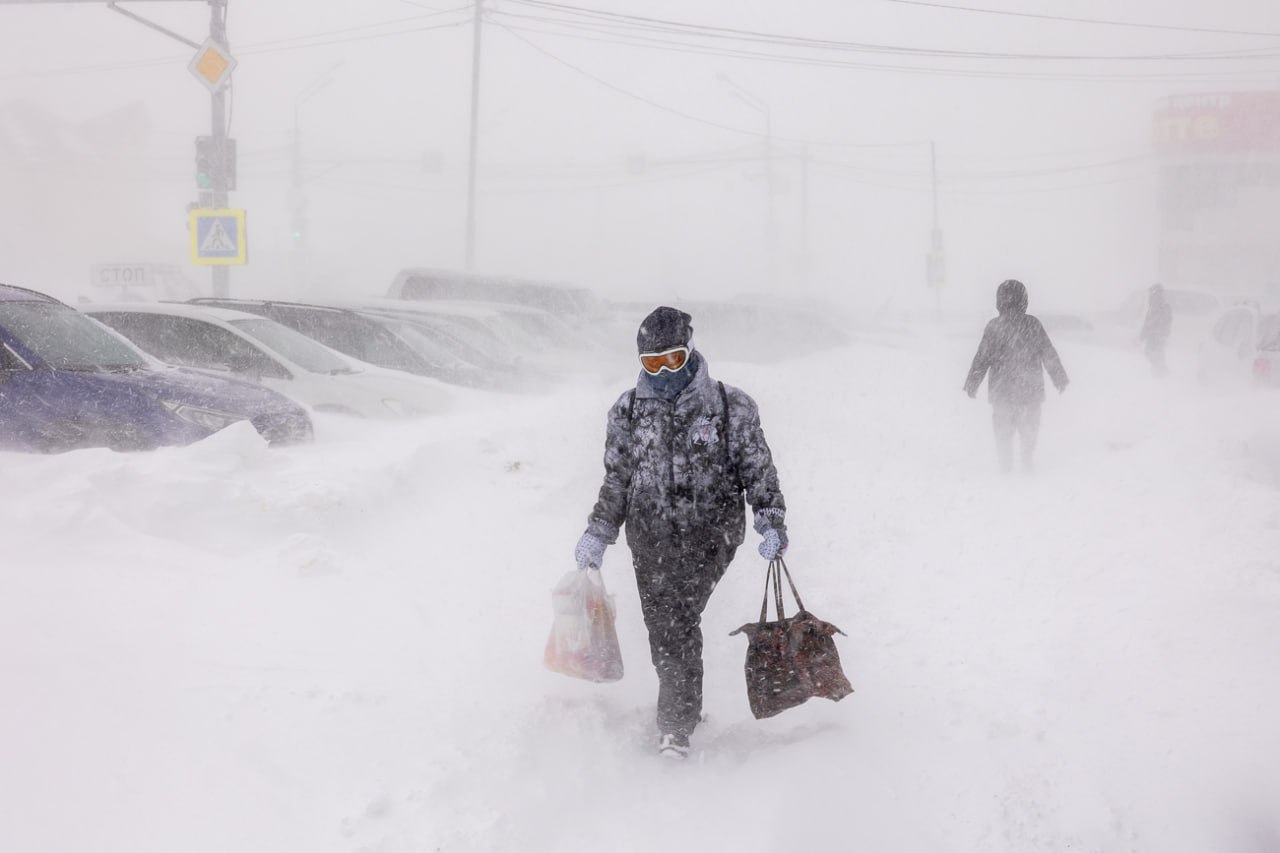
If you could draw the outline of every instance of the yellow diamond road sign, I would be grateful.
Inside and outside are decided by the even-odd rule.
[[[200,47],[189,65],[190,72],[212,92],[218,92],[228,81],[238,62],[225,47],[212,39],[208,39]]]

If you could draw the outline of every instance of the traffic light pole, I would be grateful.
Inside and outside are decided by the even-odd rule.
[[[221,87],[211,95],[211,133],[216,151],[225,151],[227,133],[226,120],[226,87]],[[228,207],[228,179],[225,156],[217,156],[211,177],[210,200],[212,208],[222,209]],[[211,16],[210,25],[210,38],[224,49],[229,49],[226,30],[226,12],[228,0],[209,0]],[[226,265],[213,265],[212,270],[212,290],[214,297],[230,297],[230,268]]]
[[[476,194],[478,139],[479,127],[478,122],[483,0],[474,0],[473,42],[468,173],[465,236],[465,270],[472,273],[475,269],[476,245]]]
[[[225,88],[220,88],[211,95],[211,135],[213,139],[213,150],[218,153],[213,158],[209,188],[198,193],[201,207],[227,208],[230,179],[226,154],[227,148],[226,103]],[[105,6],[187,45],[198,47],[196,43],[181,36],[134,13],[119,8],[114,0],[0,0],[0,5],[48,5],[68,3],[93,3]],[[228,49],[226,27],[227,0],[207,0],[211,12],[210,27],[210,38],[224,49]],[[229,266],[215,264],[212,268],[213,295],[218,296],[229,296]]]

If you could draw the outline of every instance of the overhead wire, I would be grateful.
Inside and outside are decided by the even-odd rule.
[[[426,14],[420,14],[373,23],[353,26],[339,29],[277,39],[256,43],[251,47],[266,47],[286,44],[334,35],[340,35],[368,30],[380,29],[400,24],[404,24],[461,12],[471,12],[472,4],[468,3],[445,9],[432,11]],[[399,34],[399,30],[386,35]],[[471,20],[469,14],[466,20]]]
[[[354,42],[365,41],[422,32],[446,29],[469,23],[472,19],[468,16],[456,21],[426,26],[405,28],[379,33],[309,42],[301,44],[288,44],[304,39],[314,39],[329,35],[359,31],[388,25],[388,23],[359,26],[272,41],[249,44],[236,48],[234,52],[237,56],[256,55],[287,52]],[[36,79],[156,67],[189,62],[189,55],[173,55],[150,59],[82,66],[42,71],[29,71],[0,74],[0,80],[23,79]],[[399,20],[418,20],[437,15],[431,14]],[[449,11],[457,11],[471,8],[465,5]]]
[[[973,51],[903,46],[809,37],[732,27],[710,25],[645,16],[611,12],[547,0],[509,0],[520,5],[585,18],[622,24],[645,30],[726,40],[815,49],[927,57],[994,60],[1045,61],[1164,61],[1274,58],[1277,53],[1241,55],[1235,52],[1212,52],[1157,54],[1123,54],[1117,55],[1087,54],[1012,53],[992,51]]]
[[[499,21],[490,22],[539,53],[610,90],[664,112],[701,124],[757,138],[771,138],[779,142],[855,148],[897,148],[927,144],[921,141],[881,143],[858,143],[809,139],[768,134],[727,124],[695,115],[659,102],[614,84],[572,63],[549,51]]]
[[[669,52],[753,60],[782,64],[917,74],[928,74],[974,78],[1062,80],[1097,82],[1135,81],[1154,81],[1174,79],[1208,80],[1221,78],[1273,76],[1273,72],[1261,69],[1166,72],[1146,70],[1137,73],[1118,71],[1094,73],[1067,71],[962,68],[884,63],[825,57],[784,54],[726,46],[708,45],[668,38],[662,38],[574,21],[514,15],[508,12],[496,12],[497,17],[534,19],[534,24],[510,24],[509,29],[564,38],[661,50]],[[568,28],[569,32],[546,27]],[[487,18],[497,23],[491,13]]]
[[[880,0],[882,2],[952,11],[978,13],[1052,21],[1178,32],[1256,37],[1273,37],[1280,38],[1280,32],[1237,30],[1122,21],[1103,19],[1087,18],[953,5],[923,0]]]

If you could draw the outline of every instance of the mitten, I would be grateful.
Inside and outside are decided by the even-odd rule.
[[[764,531],[762,540],[758,548],[759,554],[765,559],[771,561],[785,554],[788,544],[788,539],[785,530],[771,528]]]
[[[576,545],[574,554],[578,569],[583,570],[590,568],[600,568],[604,552],[607,546],[605,542],[590,533],[584,533]]]

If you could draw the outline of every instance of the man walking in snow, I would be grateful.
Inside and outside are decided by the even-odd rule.
[[[998,316],[988,322],[963,389],[973,399],[985,376],[990,373],[988,384],[989,398],[993,406],[993,422],[998,458],[1003,471],[1012,470],[1013,440],[1015,432],[1020,436],[1022,462],[1025,469],[1030,469],[1040,424],[1041,406],[1045,396],[1043,371],[1047,370],[1058,392],[1064,391],[1069,381],[1058,355],[1040,321],[1027,313],[1028,297],[1023,282],[1011,279],[999,284],[997,291]]]
[[[705,358],[693,346],[691,316],[665,305],[648,314],[638,330],[637,345],[642,369],[635,387],[623,393],[608,412],[603,485],[574,555],[580,569],[599,568],[606,546],[615,542],[624,522],[659,687],[657,714],[660,755],[681,759],[688,753],[689,739],[701,716],[703,675],[701,613],[745,536],[745,499],[754,511],[754,530],[763,537],[757,551],[769,561],[783,554],[787,547],[784,498],[754,400],[743,391],[711,379]]]
[[[1161,283],[1155,283],[1149,289],[1148,307],[1139,336],[1140,341],[1144,344],[1146,354],[1151,365],[1153,374],[1159,378],[1168,374],[1165,357],[1165,349],[1171,333],[1172,317],[1172,310]]]

